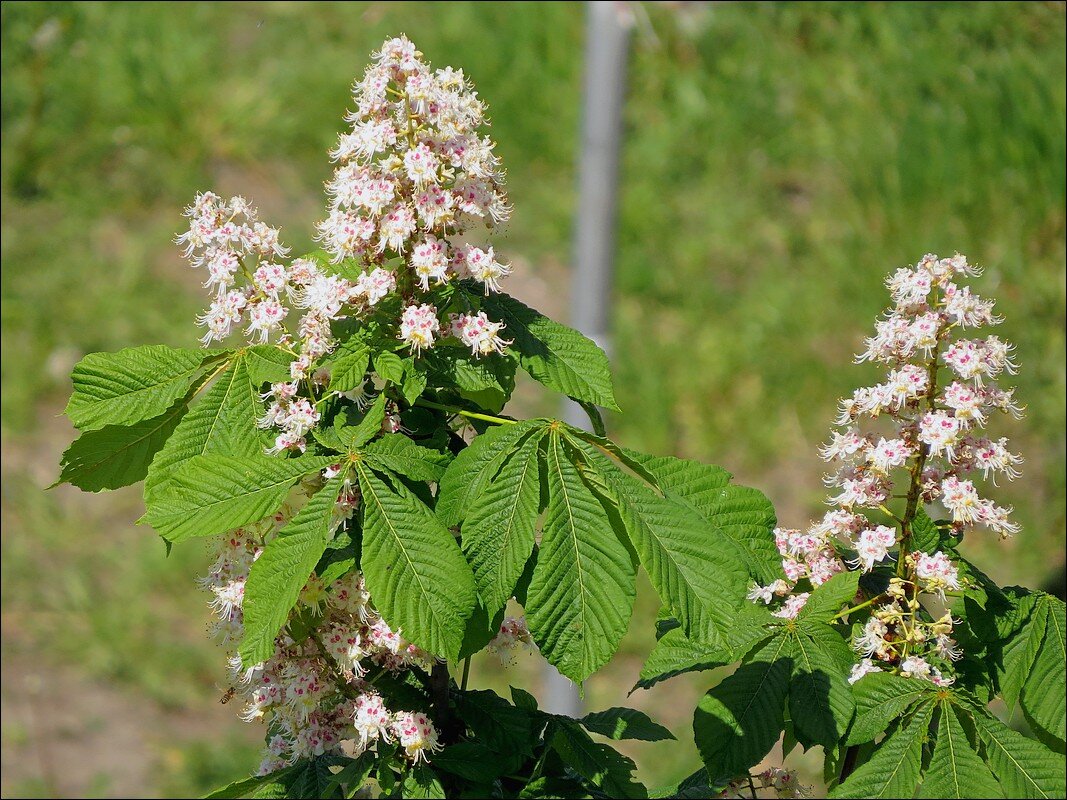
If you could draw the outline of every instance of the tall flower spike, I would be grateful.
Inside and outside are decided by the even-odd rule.
[[[778,529],[775,533],[785,579],[751,589],[749,599],[769,604],[781,602],[774,615],[788,619],[797,615],[813,589],[847,566],[867,572],[896,560],[889,591],[874,606],[854,646],[863,659],[851,676],[853,683],[869,672],[892,669],[945,686],[952,682],[951,665],[961,655],[952,636],[952,616],[933,619],[916,600],[920,594],[943,595],[961,589],[963,581],[949,551],[916,552],[911,540],[922,504],[941,505],[951,518],[945,525],[957,536],[974,527],[1006,536],[1019,531],[1006,509],[983,497],[975,481],[1017,478],[1021,457],[1010,451],[1006,439],[986,437],[982,427],[998,412],[1019,413],[1010,390],[998,386],[999,377],[1016,372],[1012,346],[993,334],[982,338],[970,336],[970,329],[1000,324],[993,302],[980,297],[961,281],[980,272],[961,255],[943,259],[929,253],[913,267],[898,269],[887,281],[892,303],[856,360],[884,366],[885,381],[858,389],[842,403],[838,426],[819,455],[835,469],[825,480],[834,491],[828,502],[836,507],[805,531]]]
[[[372,315],[386,298],[398,291],[404,298],[400,319],[387,320],[416,357],[435,346],[440,336],[437,290],[459,277],[480,283],[486,295],[497,290],[511,268],[497,259],[493,248],[475,240],[503,225],[511,212],[504,191],[504,175],[492,140],[481,132],[486,125],[485,106],[462,71],[446,68],[434,71],[407,37],[387,40],[353,90],[355,109],[345,117],[351,126],[329,153],[337,167],[326,186],[327,214],[318,225],[318,238],[334,263],[349,262],[342,271],[310,258],[297,258],[287,266],[279,262],[287,253],[276,230],[259,221],[256,210],[241,196],[226,201],[210,191],[199,195],[187,210],[189,229],[176,238],[192,265],[205,268],[213,300],[198,322],[206,328],[203,344],[224,340],[241,327],[250,343],[280,343],[299,355],[290,368],[292,384],[329,385],[329,373],[321,362],[335,347],[334,322],[346,318]],[[274,445],[266,452],[303,451],[318,418],[302,412],[292,413],[288,402],[276,402],[264,419],[264,427],[277,427]],[[504,324],[460,308],[462,322],[449,330],[478,357],[501,352],[511,342],[499,335]],[[286,329],[295,323],[296,341]]]
[[[495,260],[491,247],[486,252],[463,239],[473,229],[495,230],[511,213],[504,192],[504,175],[492,140],[479,131],[487,124],[484,105],[462,71],[447,68],[434,71],[406,36],[387,41],[353,91],[356,109],[345,118],[353,125],[329,154],[338,164],[326,188],[330,201],[326,219],[319,224],[319,239],[335,261],[356,258],[371,264],[402,257],[408,274],[400,277],[402,286],[414,282],[424,292],[459,275],[474,278],[493,291],[509,269]]]

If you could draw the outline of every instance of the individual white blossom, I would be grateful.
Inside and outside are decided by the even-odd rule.
[[[503,621],[497,633],[486,648],[488,652],[496,654],[502,665],[507,666],[513,665],[516,660],[516,652],[532,652],[536,649],[524,618],[506,617]]]

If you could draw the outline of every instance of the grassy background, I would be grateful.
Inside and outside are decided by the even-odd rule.
[[[250,195],[298,252],[308,248],[330,168],[326,156],[370,50],[388,35],[406,31],[435,64],[463,66],[488,102],[517,213],[499,248],[518,265],[512,291],[548,312],[565,317],[579,115],[583,15],[580,3],[138,4],[26,3],[2,5],[2,406],[3,794],[171,795],[195,792],[240,774],[253,761],[257,732],[217,705],[218,654],[201,633],[207,614],[190,580],[205,560],[198,544],[178,548],[168,562],[153,535],[132,525],[141,505],[135,489],[92,497],[62,488],[44,493],[72,431],[61,417],[70,365],[85,352],[151,342],[190,345],[203,292],[170,243],[181,208],[199,188]],[[928,251],[963,251],[987,268],[977,291],[995,295],[1022,364],[1018,396],[1030,409],[1025,422],[997,422],[1027,458],[1025,480],[998,490],[1026,527],[1013,543],[969,542],[972,554],[1003,582],[1062,583],[1064,551],[1065,40],[1063,4],[737,4],[639,5],[630,72],[622,187],[613,357],[623,414],[609,420],[614,435],[631,446],[722,463],[773,498],[783,522],[801,525],[823,499],[815,448],[825,435],[837,398],[874,375],[848,362],[885,301],[882,276]],[[591,707],[623,703],[650,642],[655,603],[646,591],[621,657],[586,687]],[[682,739],[704,678],[676,681],[629,699],[671,726]],[[656,744],[635,752],[650,783],[666,782],[696,764],[687,740],[680,749]],[[477,664],[475,681],[537,683],[532,658],[511,674]],[[553,412],[553,402],[526,386],[518,399],[524,411]]]

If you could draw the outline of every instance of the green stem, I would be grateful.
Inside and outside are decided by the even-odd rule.
[[[461,679],[461,690],[466,691],[468,686],[469,673],[470,673],[471,658],[469,655],[464,661]]]
[[[832,617],[831,621],[846,617],[850,614],[870,606],[884,598],[885,595],[878,595],[858,605],[845,609]]]
[[[499,425],[510,424],[517,424],[516,420],[508,419],[491,415],[474,412],[438,403],[421,398],[416,400],[415,405],[426,407],[447,412],[469,418],[488,422]]]

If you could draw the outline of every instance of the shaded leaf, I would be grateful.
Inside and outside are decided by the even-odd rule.
[[[173,433],[187,410],[186,402],[180,401],[162,415],[127,426],[111,425],[84,433],[64,452],[61,463],[61,473],[56,483],[69,483],[83,490],[92,492],[115,489],[135,483],[145,478],[153,458]]]
[[[807,625],[797,630],[793,637],[793,673],[789,693],[790,715],[797,740],[807,748],[819,743],[829,750],[844,736],[852,720],[855,706],[850,686],[845,677],[854,658],[848,643],[835,629],[822,623],[809,621]]]
[[[896,730],[879,745],[870,759],[830,792],[830,798],[907,798],[913,796],[920,777],[923,744],[927,736],[933,709],[933,703],[928,703],[920,708],[909,722]]]
[[[607,737],[614,740],[635,739],[646,741],[659,741],[676,739],[669,730],[653,721],[645,713],[629,708],[616,707],[585,715],[580,721],[587,730]]]
[[[552,740],[552,747],[558,752],[565,763],[581,776],[602,789],[609,798],[646,798],[647,793],[643,786],[633,780],[632,776],[635,766],[633,762],[606,744],[595,742],[574,720],[558,717],[554,721],[557,727],[556,733]]]
[[[856,745],[871,741],[886,731],[892,721],[903,715],[910,706],[922,697],[931,693],[932,687],[923,681],[908,678],[888,672],[868,673],[852,687],[856,708],[855,717],[848,734],[847,744]]]
[[[768,643],[732,674],[710,689],[699,702],[694,718],[694,733],[697,746],[713,785],[724,783],[745,772],[763,758],[779,739],[784,725],[784,709],[791,669],[785,636],[779,636]]]

